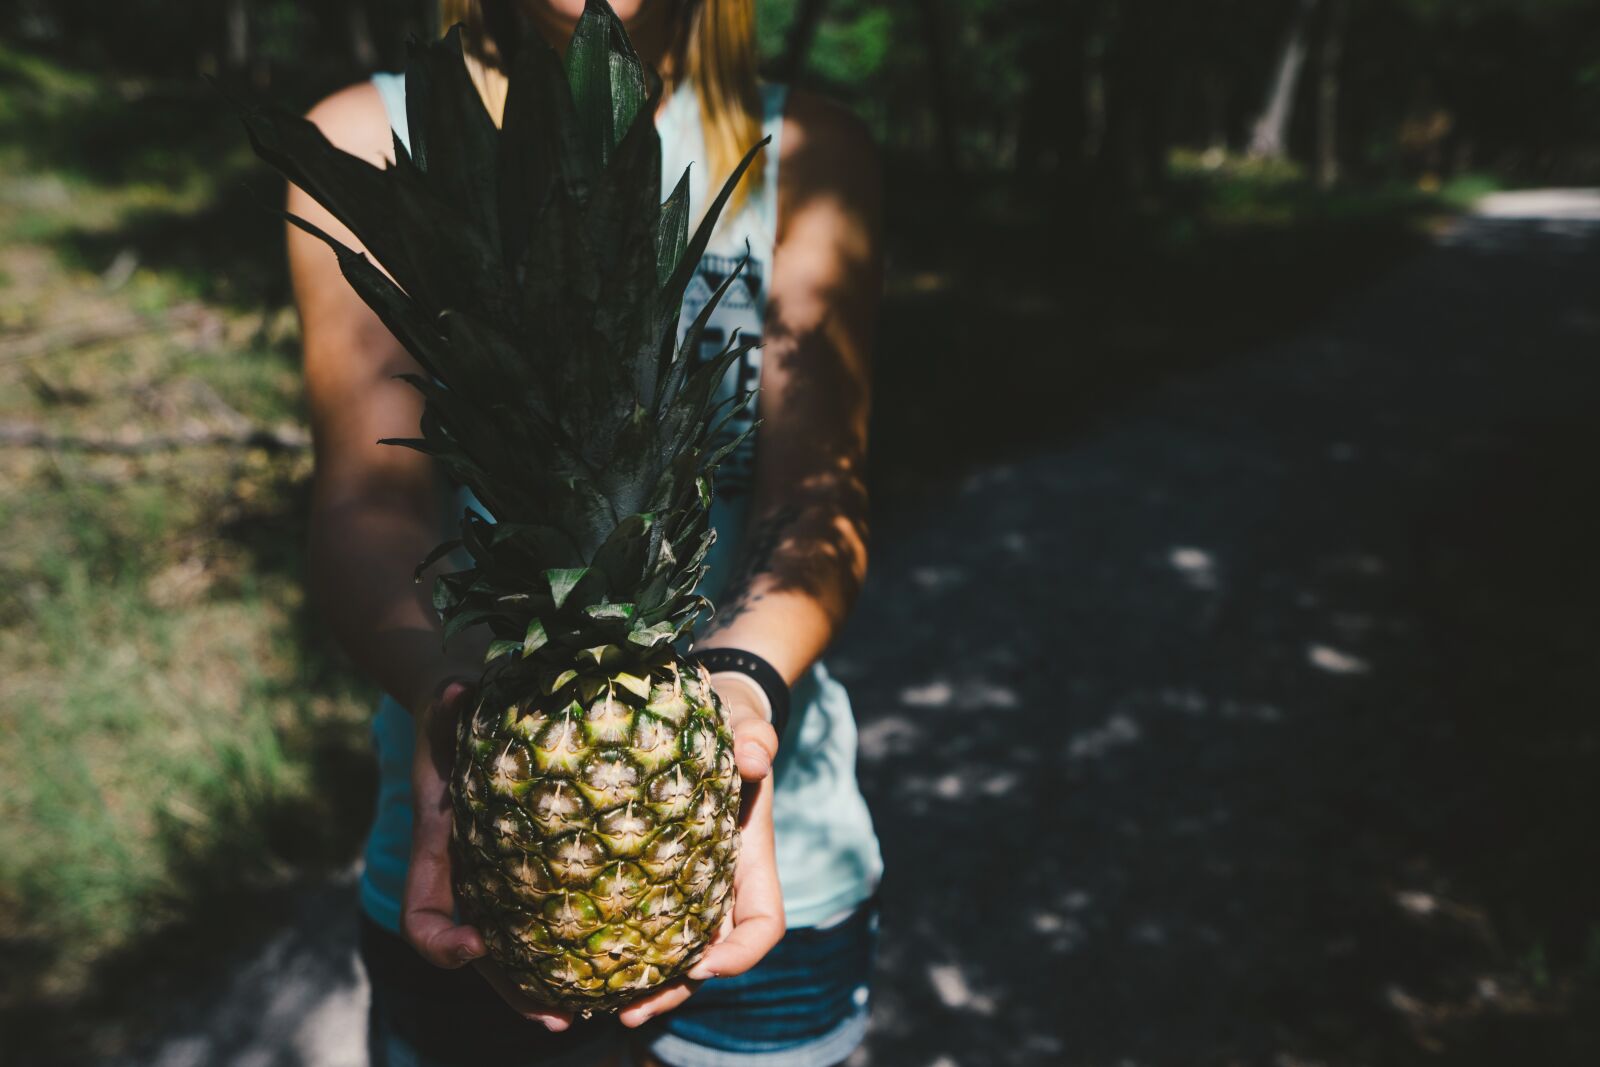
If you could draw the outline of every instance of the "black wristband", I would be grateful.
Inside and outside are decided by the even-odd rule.
[[[690,653],[689,659],[705,668],[709,673],[728,672],[743,674],[755,681],[765,694],[772,709],[772,725],[781,741],[788,723],[790,708],[790,690],[776,669],[764,659],[750,652],[736,648],[718,647]]]

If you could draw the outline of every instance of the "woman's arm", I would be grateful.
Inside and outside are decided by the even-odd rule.
[[[430,602],[432,581],[411,582],[411,570],[443,538],[439,525],[445,487],[430,458],[407,449],[376,444],[381,437],[414,437],[422,409],[418,393],[393,375],[419,372],[418,366],[341,276],[334,254],[319,240],[292,226],[288,238],[289,263],[304,338],[304,365],[317,460],[311,515],[310,587],[338,640],[362,672],[415,713],[452,673],[476,678],[479,658],[466,638],[447,654],[441,647],[441,626]],[[371,84],[360,84],[340,91],[316,106],[308,116],[336,146],[378,164],[393,155],[382,99]],[[287,208],[354,249],[362,248],[353,234],[301,189],[290,186]]]
[[[766,322],[754,491],[742,562],[716,617],[697,642],[697,648],[737,647],[760,655],[791,684],[820,656],[849,611],[866,569],[866,495],[863,469],[869,407],[868,351],[881,284],[877,237],[880,196],[876,149],[854,118],[815,98],[795,93],[786,112],[780,169],[779,224]],[[739,773],[745,781],[732,925],[689,973],[690,980],[741,974],[759,962],[783,936],[785,928],[773,837],[771,766],[780,741],[766,719],[763,693],[745,674],[717,673],[712,681],[728,709]],[[620,1014],[630,1027],[675,1006],[689,995],[693,983],[675,983]]]
[[[777,244],[765,330],[752,510],[738,571],[699,647],[740,647],[767,659],[791,684],[819,657],[845,619],[864,578],[867,564],[867,499],[864,470],[870,398],[869,351],[881,286],[881,259],[878,243],[881,190],[876,150],[861,123],[834,106],[801,92],[790,102],[782,140]]]
[[[443,650],[441,623],[431,605],[431,576],[414,583],[412,570],[442,538],[439,521],[447,490],[431,459],[412,450],[377,444],[382,437],[414,437],[421,415],[420,396],[393,376],[421,369],[344,280],[334,255],[322,242],[291,226],[288,259],[302,323],[305,370],[316,456],[311,523],[311,588],[339,641],[360,669],[415,715],[416,753],[412,768],[413,838],[402,910],[402,929],[413,947],[434,965],[454,968],[472,961],[511,1007],[555,1030],[567,1026],[567,1016],[532,1003],[482,958],[487,952],[478,930],[455,923],[448,846],[451,829],[448,777],[457,720],[471,709],[482,659],[482,638],[464,634]],[[308,114],[334,145],[379,164],[393,153],[387,117],[375,87],[366,83],[335,93]],[[354,236],[302,190],[290,187],[287,207],[353,249],[362,249]]]

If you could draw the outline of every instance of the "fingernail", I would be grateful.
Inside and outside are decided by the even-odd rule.
[[[457,958],[463,963],[469,963],[478,958],[478,954],[466,947],[462,947],[457,950]]]
[[[687,972],[687,977],[697,981],[704,980],[716,977],[716,972],[702,965],[697,965]]]

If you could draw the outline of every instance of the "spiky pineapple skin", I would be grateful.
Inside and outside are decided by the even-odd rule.
[[[703,954],[731,905],[733,870],[738,848],[739,785],[726,713],[703,671],[686,664],[670,650],[639,659],[620,651],[596,665],[552,686],[549,673],[504,671],[487,685],[477,710],[460,723],[453,794],[456,893],[466,919],[481,930],[491,957],[522,990],[540,1003],[583,1014],[610,1012],[686,972]]]

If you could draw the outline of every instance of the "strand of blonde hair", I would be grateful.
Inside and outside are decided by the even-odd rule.
[[[702,161],[713,189],[720,176],[730,174],[746,151],[763,136],[755,40],[755,0],[655,0],[674,3],[674,43],[665,74],[670,80],[682,76],[692,87],[698,101],[708,159]],[[462,23],[468,70],[489,112],[498,124],[504,111],[508,83],[483,9],[485,0],[439,0],[440,29]],[[760,189],[764,179],[763,157],[758,157],[735,192],[723,218],[735,217],[752,192]]]

